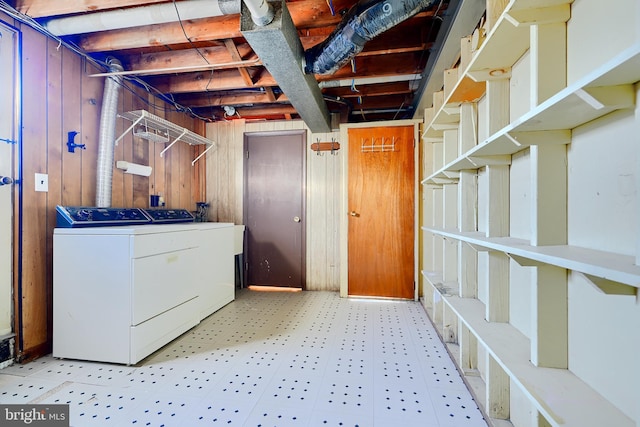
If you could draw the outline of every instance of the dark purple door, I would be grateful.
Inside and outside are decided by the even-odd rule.
[[[253,133],[245,134],[245,163],[244,222],[246,226],[246,252],[247,284],[305,288],[305,214],[304,210],[305,190],[305,158],[306,136],[305,131],[285,131],[269,133]]]

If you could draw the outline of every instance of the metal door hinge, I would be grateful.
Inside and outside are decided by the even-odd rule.
[[[249,152],[247,149],[246,154],[246,159],[249,159]]]

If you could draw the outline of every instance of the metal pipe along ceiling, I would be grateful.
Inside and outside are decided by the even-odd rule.
[[[323,42],[307,50],[304,57],[304,73],[309,74],[333,74],[359,53],[361,52],[366,42],[392,27],[411,17],[420,11],[434,4],[436,0],[362,0],[352,7],[329,37]]]
[[[190,0],[173,3],[166,3],[122,9],[110,10],[102,12],[89,13],[54,19],[44,23],[44,27],[53,34],[58,36],[110,30],[132,27],[196,19],[240,13],[241,0]]]

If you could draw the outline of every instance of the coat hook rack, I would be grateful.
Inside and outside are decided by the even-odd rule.
[[[370,145],[368,142],[367,143],[368,139],[364,138],[361,141],[361,152],[394,152],[396,143],[395,136],[391,140],[387,139],[386,142],[384,137],[380,138],[380,143],[376,145],[376,138],[372,136]]]
[[[75,131],[69,131],[68,134],[68,142],[67,140],[68,151],[71,153],[75,153],[75,149],[77,148],[82,149],[86,149],[86,145],[84,144],[77,144],[74,142],[75,136],[79,133]]]
[[[337,152],[340,148],[340,144],[332,138],[331,142],[321,142],[318,138],[316,143],[311,144],[311,150],[315,151],[319,156],[323,155],[323,151],[330,151],[332,155],[337,155]]]

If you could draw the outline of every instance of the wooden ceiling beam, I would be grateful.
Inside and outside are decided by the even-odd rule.
[[[118,50],[137,49],[152,46],[157,46],[181,44],[186,42],[184,31],[192,42],[197,42],[241,37],[239,14],[183,21],[182,26],[178,22],[91,33],[79,37],[77,43],[85,52],[98,52]],[[300,0],[287,4],[294,23],[302,35],[306,29],[328,27],[333,28],[342,18],[338,15],[332,16],[325,2],[320,3],[316,0]],[[409,20],[413,22],[426,16],[433,16],[433,12],[429,11],[418,14]],[[349,4],[354,2],[343,1],[342,3]]]
[[[90,12],[94,12],[109,9],[140,6],[150,4],[166,2],[166,0],[109,0],[108,2],[103,0],[66,0],[62,1],[46,0],[15,0],[15,9],[33,18]]]
[[[323,93],[332,96],[338,96],[344,98],[356,98],[360,96],[383,96],[403,94],[408,94],[412,92],[409,81],[402,82],[395,82],[358,86],[358,92],[354,91],[349,87],[344,87],[328,88],[323,90]]]
[[[352,106],[354,110],[383,109],[392,109],[405,108],[412,105],[413,96],[408,95],[392,95],[394,96],[378,97],[364,97],[361,104],[351,99]]]
[[[236,47],[236,52],[238,52],[238,59],[235,58],[226,47],[218,46],[208,47],[196,49],[187,49],[175,51],[156,52],[139,55],[119,56],[126,70],[134,70],[144,72],[150,70],[155,70],[165,68],[194,67],[202,65],[203,69],[211,65],[238,62],[247,61],[246,67],[260,65],[249,61],[258,59],[248,44],[245,43]],[[228,68],[240,68],[236,65]],[[197,71],[193,69],[189,72]]]
[[[272,116],[274,115],[297,114],[296,109],[292,105],[288,104],[272,104],[272,105],[256,107],[241,107],[236,109],[236,112],[242,117]]]
[[[238,50],[235,43],[232,39],[225,39],[224,42],[227,49],[233,60],[240,63],[243,59]],[[246,68],[239,67],[237,69],[245,83],[246,87],[253,87],[253,81]]]
[[[151,46],[162,46],[186,43],[190,40],[194,42],[241,37],[239,22],[239,15],[229,15],[183,22],[183,27],[178,22],[161,24],[92,33],[80,36],[77,43],[80,48],[89,53],[140,48]],[[189,40],[185,38],[185,31],[188,36]]]
[[[180,95],[175,97],[176,102],[180,104],[198,108],[202,107],[206,107],[230,105],[236,106],[252,104],[268,104],[276,102],[275,97],[271,88],[265,88],[264,93],[255,92],[247,93],[243,93],[239,90],[237,93],[231,92],[219,92],[208,94],[198,94]],[[277,99],[278,102],[288,102],[286,95],[282,94]]]
[[[192,42],[219,39],[237,38],[242,37],[240,30],[240,14],[229,15],[184,21],[181,26],[179,22],[170,23],[99,32],[84,35],[79,38],[78,45],[87,52],[96,52],[142,48],[148,46],[157,46],[178,44],[186,42],[184,31]],[[340,15],[332,16],[326,3],[320,3],[316,0],[301,0],[287,4],[296,28],[309,27],[307,28],[334,26],[341,20]]]
[[[178,75],[154,76],[145,79],[149,84],[163,93],[172,93],[207,92],[212,91],[242,89],[246,87],[245,82],[236,70],[227,70],[217,71],[210,72],[187,73]],[[279,86],[273,77],[266,71],[250,69],[255,87],[274,86]]]
[[[319,75],[315,77],[320,81],[369,77],[381,77],[398,75],[417,74],[421,73],[428,56],[426,53],[422,56],[422,52],[409,52],[407,53],[393,54],[377,56],[372,56],[356,57],[356,73],[353,72],[350,64],[347,64],[332,75]]]

